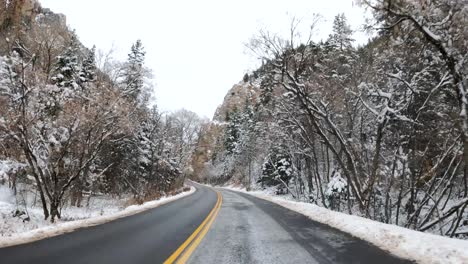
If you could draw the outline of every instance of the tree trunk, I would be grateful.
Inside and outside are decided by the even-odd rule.
[[[383,136],[383,129],[385,125],[385,121],[384,123],[379,124],[377,132],[376,147],[372,163],[372,170],[370,180],[366,190],[363,192],[368,195],[366,196],[368,197],[363,197],[366,203],[366,214],[369,218],[369,211],[371,199],[372,196],[373,198],[374,187],[377,177],[379,164],[379,160],[381,149],[381,144]]]
[[[43,210],[44,216],[44,220],[47,220],[49,217],[49,212],[46,199],[39,179],[37,175],[34,176],[36,182],[37,188],[39,191],[41,202]]]
[[[49,216],[49,212],[46,199],[44,192],[43,187],[38,174],[32,161],[32,157],[29,156],[29,151],[28,151],[24,149],[25,155],[32,170],[32,173],[36,183],[37,188],[39,192],[42,206],[44,215],[44,220],[47,220]]]
[[[468,136],[466,131],[464,131],[462,136],[464,148],[463,152],[464,168],[464,174],[463,181],[464,189],[464,193],[463,197],[468,197],[468,154]]]
[[[54,224],[56,216],[59,220],[61,217],[59,209],[60,201],[59,203],[58,199],[54,198],[52,202],[51,203],[50,208],[51,218],[51,222]]]

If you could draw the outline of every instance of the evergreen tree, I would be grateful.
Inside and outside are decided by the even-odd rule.
[[[262,169],[262,176],[258,181],[268,186],[285,185],[289,185],[289,182],[293,175],[293,169],[290,155],[286,154],[283,146],[278,147],[273,147],[270,151],[270,153],[267,157],[267,159],[264,163]]]
[[[86,83],[95,81],[96,77],[96,63],[95,58],[96,48],[94,45],[93,48],[88,52],[87,56],[83,61],[81,69],[79,74],[80,78],[81,83]]]
[[[61,88],[69,88],[75,90],[79,88],[82,82],[80,75],[81,67],[79,59],[79,53],[80,51],[79,42],[75,34],[73,33],[65,50],[63,54],[57,57],[57,60],[55,68],[55,74],[52,78],[53,83]]]
[[[333,33],[329,37],[328,41],[331,46],[341,51],[352,48],[352,43],[354,40],[352,37],[353,32],[350,27],[344,14],[342,13],[335,16],[333,24]]]
[[[239,141],[240,136],[241,116],[236,108],[228,115],[229,119],[225,121],[229,122],[228,123],[225,130],[224,146],[228,154],[234,154],[236,151]]]
[[[124,71],[123,82],[123,93],[137,101],[142,92],[144,87],[144,69],[145,53],[141,40],[137,40],[131,47],[131,51],[128,55],[127,65]]]
[[[352,35],[353,31],[351,29],[344,14],[338,14],[335,18],[333,24],[333,30],[326,42],[319,46],[322,50],[321,59],[323,63],[327,67],[323,69],[324,74],[334,80],[333,81],[341,83],[340,85],[347,87],[352,77],[353,72],[352,69],[356,62],[356,51],[352,45],[353,40]]]
[[[246,83],[249,81],[249,74],[247,73],[246,72],[243,78],[243,82]]]

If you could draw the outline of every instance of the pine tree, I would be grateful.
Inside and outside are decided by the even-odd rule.
[[[70,88],[73,90],[77,90],[80,86],[82,82],[79,75],[80,75],[81,67],[79,59],[79,53],[80,51],[79,42],[75,34],[73,33],[68,44],[68,46],[63,54],[57,57],[57,60],[55,68],[55,76],[51,77],[54,84],[61,88]]]
[[[236,108],[227,116],[229,116],[229,120],[227,120],[228,123],[225,130],[224,146],[228,154],[234,154],[236,151],[240,136],[241,116]]]
[[[262,177],[258,180],[268,186],[273,186],[281,184],[285,184],[288,185],[293,173],[293,169],[290,155],[286,154],[285,147],[283,146],[278,146],[272,148],[266,160],[263,165],[262,170]]]
[[[329,36],[329,40],[328,41],[330,45],[336,49],[338,49],[341,51],[352,48],[352,43],[354,40],[352,37],[353,32],[350,27],[344,14],[342,13],[343,14],[338,14],[335,18],[333,24],[333,33]]]
[[[243,78],[243,82],[246,83],[249,81],[249,74],[247,73],[246,72]]]
[[[132,44],[131,51],[128,56],[127,64],[124,73],[123,80],[123,84],[124,94],[137,101],[142,92],[144,87],[144,69],[145,53],[141,40],[137,40],[135,44]]]
[[[95,60],[96,46],[92,46],[94,47],[88,52],[87,56],[83,61],[81,69],[79,74],[80,80],[83,83],[87,83],[95,81],[96,77],[96,62]]]
[[[344,14],[338,14],[335,18],[333,24],[333,31],[326,42],[321,45],[322,51],[323,49],[322,57],[324,64],[328,66],[328,70],[324,73],[333,79],[340,82],[341,82],[345,87],[350,80],[352,72],[351,69],[356,62],[356,51],[352,45],[353,40],[352,36],[353,32],[350,27]]]

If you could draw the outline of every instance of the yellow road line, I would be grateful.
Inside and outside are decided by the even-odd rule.
[[[218,206],[216,211],[209,222],[205,227],[201,233],[196,239],[189,247],[180,258],[176,263],[179,264],[185,264],[193,252],[198,246],[201,242],[210,228],[216,217],[220,209],[222,202],[222,196],[220,196],[221,201]]]
[[[179,256],[185,249],[197,236],[207,224],[210,220],[211,218],[220,206],[222,200],[221,196],[219,192],[217,192],[217,201],[214,207],[210,212],[209,214],[196,230],[192,233],[188,239],[163,263],[166,264],[171,264],[175,262],[175,261]]]

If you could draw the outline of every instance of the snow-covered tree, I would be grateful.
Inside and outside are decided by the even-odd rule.
[[[63,91],[69,93],[73,92],[75,90],[79,89],[83,81],[80,77],[81,67],[80,51],[79,42],[74,32],[71,36],[66,48],[62,55],[58,56],[55,66],[55,75],[51,78],[54,83]]]
[[[379,35],[360,48],[353,47],[352,31],[343,14],[336,17],[332,34],[325,43],[301,42],[297,39],[282,39],[277,35],[262,31],[251,43],[250,47],[264,62],[248,82],[260,85],[260,106],[256,110],[257,126],[256,143],[267,149],[275,149],[286,156],[293,172],[289,181],[284,184],[296,199],[313,202],[336,210],[359,213],[373,219],[423,230],[434,230],[440,224],[438,232],[456,236],[465,212],[466,174],[460,173],[466,164],[460,151],[464,150],[464,93],[458,79],[462,74],[466,44],[463,23],[448,23],[454,19],[463,20],[465,10],[458,2],[438,1],[434,5],[429,1],[373,1],[372,6],[379,24]],[[242,161],[243,141],[244,129],[242,125],[235,127],[228,122],[225,131],[239,131],[232,138],[225,134],[224,139],[234,139],[236,152],[225,160],[225,167],[234,168]],[[271,152],[255,149],[254,159],[264,160],[262,182],[272,181],[276,177],[272,168],[282,167]],[[230,181],[236,177],[236,171],[225,170],[221,180]],[[435,212],[448,209],[447,214],[440,217]],[[458,202],[453,206],[443,202],[452,199]]]
[[[96,64],[96,48],[94,45],[93,48],[87,52],[87,54],[83,60],[80,72],[79,71],[80,81],[83,83],[87,83],[92,82],[96,80],[96,73],[97,69]]]
[[[344,12],[335,16],[333,23],[333,33],[329,36],[328,43],[330,46],[341,51],[353,48],[352,47],[352,43],[354,40],[352,37],[353,32],[345,17]]]
[[[144,50],[141,40],[137,40],[132,46],[126,63],[123,70],[122,85],[123,93],[128,96],[134,100],[139,100],[141,95],[144,91],[145,82],[145,78],[147,74],[147,70],[144,66],[146,52]]]
[[[228,154],[234,154],[236,151],[237,147],[239,143],[240,132],[241,120],[241,116],[238,110],[234,109],[233,111],[229,112],[227,112],[226,116],[226,120],[227,124],[225,130],[224,145],[226,150]]]

